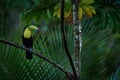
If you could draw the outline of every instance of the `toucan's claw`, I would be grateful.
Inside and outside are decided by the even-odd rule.
[[[32,51],[32,48],[30,48],[30,51]]]
[[[23,48],[25,48],[24,44],[22,47]]]

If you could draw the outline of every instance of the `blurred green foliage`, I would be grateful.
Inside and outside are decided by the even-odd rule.
[[[111,29],[113,33],[119,33],[120,35],[120,21],[119,23],[120,17],[120,0],[95,0],[94,6],[96,9],[96,15],[94,17],[94,21],[96,26],[101,28],[102,29],[110,28]]]
[[[82,60],[82,67],[81,80],[119,80],[120,74],[119,76],[120,69],[119,71],[120,61],[119,57],[120,55],[120,22],[119,24],[120,18],[120,0],[95,0],[95,4],[92,4],[96,10],[96,15],[95,15],[90,19],[89,19],[84,16],[82,21],[80,22],[82,23],[83,37]],[[60,19],[56,17],[53,15],[54,11],[54,7],[58,4],[60,0],[6,0],[0,0],[0,38],[8,39],[17,43],[22,44],[21,41],[22,30],[26,24],[35,24],[40,26],[42,32],[38,39],[35,43],[34,46],[34,50],[40,52],[44,55],[48,57],[64,67],[69,71],[71,71],[67,57],[66,57],[63,45],[61,33],[60,28]],[[29,61],[25,59],[25,55],[23,50],[20,50],[10,46],[0,43],[0,80],[54,80],[65,80],[66,75],[59,70],[44,61],[40,59],[35,56],[34,57],[31,61]],[[73,29],[72,25],[66,22],[65,25],[66,35],[70,52],[73,57]],[[12,20],[12,18],[16,15],[14,14],[18,14],[21,21],[18,25],[18,26],[13,27],[9,24],[13,24],[17,23]],[[9,34],[10,30],[8,29],[12,29],[13,34]],[[17,13],[12,10],[12,9],[20,11]],[[71,0],[65,0],[69,2]]]

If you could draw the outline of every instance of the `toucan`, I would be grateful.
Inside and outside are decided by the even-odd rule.
[[[33,31],[38,32],[40,31],[38,27],[33,25],[28,25],[24,28],[23,32],[22,37],[23,46],[30,49],[31,50],[33,46],[33,40],[32,35]],[[26,52],[26,59],[32,59],[32,53],[31,53],[27,51]]]

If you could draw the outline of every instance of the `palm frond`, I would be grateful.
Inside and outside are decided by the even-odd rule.
[[[113,72],[109,78],[106,80],[120,80],[120,68],[119,68],[114,72]]]
[[[113,32],[114,33],[119,33],[120,31],[119,32],[120,28],[119,25],[120,25],[119,21],[120,17],[119,13],[120,15],[120,9],[119,4],[120,6],[120,1],[118,0],[102,0],[104,1],[100,0],[95,0],[95,2],[94,6],[96,9],[96,14],[94,18],[94,21],[95,25],[103,29],[110,28]]]

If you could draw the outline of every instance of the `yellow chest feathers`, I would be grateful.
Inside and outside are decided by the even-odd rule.
[[[31,31],[27,28],[26,28],[23,35],[24,35],[25,38],[30,38],[31,36]]]

